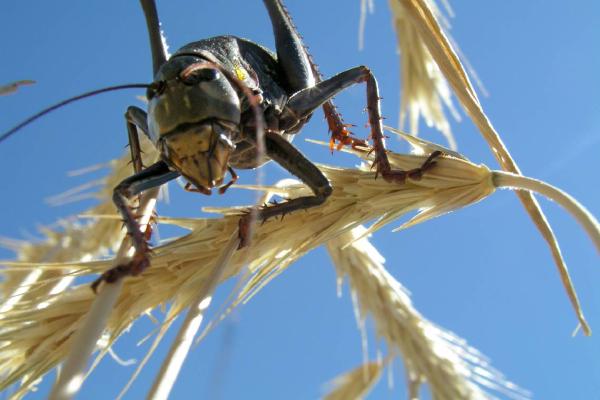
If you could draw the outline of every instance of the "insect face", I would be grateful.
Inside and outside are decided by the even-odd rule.
[[[151,136],[161,152],[165,161],[180,172],[191,183],[204,192],[222,183],[227,170],[229,156],[235,148],[234,142],[239,131],[240,117],[240,103],[238,94],[224,75],[199,57],[183,55],[171,58],[157,73],[153,87],[148,92],[149,105],[148,114],[148,123]]]
[[[230,138],[235,127],[216,120],[205,120],[163,136],[159,142],[162,155],[169,164],[176,169],[191,183],[203,192],[207,192],[211,188],[222,184],[225,175],[227,171],[229,157],[235,146]]]

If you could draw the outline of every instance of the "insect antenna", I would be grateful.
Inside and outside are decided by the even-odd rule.
[[[108,92],[127,89],[150,88],[153,84],[125,84],[121,85],[111,86],[91,91],[66,99],[55,104],[36,113],[6,132],[0,135],[0,143],[2,142],[23,128],[41,117],[57,109],[79,100],[89,97]]]

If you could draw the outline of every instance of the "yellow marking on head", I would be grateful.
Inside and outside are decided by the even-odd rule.
[[[241,66],[237,65],[234,67],[234,71],[236,76],[239,80],[244,81],[247,79],[248,75],[246,71]]]

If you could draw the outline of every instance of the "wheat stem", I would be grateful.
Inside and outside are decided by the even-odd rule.
[[[190,307],[182,326],[179,331],[164,362],[162,364],[160,372],[156,378],[147,398],[157,400],[168,399],[171,390],[197,333],[201,325],[205,311],[208,307],[212,299],[212,294],[220,281],[224,270],[228,266],[232,256],[238,247],[240,241],[236,230],[230,238],[226,246],[221,253],[220,257],[207,280]]]
[[[108,320],[120,294],[123,283],[122,279],[110,284],[103,283],[88,312],[80,327],[76,331],[62,370],[58,379],[52,389],[49,400],[67,400],[73,398],[79,390],[85,378],[88,361],[95,348],[97,343],[105,328]],[[153,211],[159,191],[158,187],[148,191],[140,197],[140,208],[143,212],[143,217],[140,224],[142,229],[146,228]],[[115,266],[126,258],[131,248],[131,241],[127,236],[122,242],[115,258]]]
[[[545,182],[535,179],[504,171],[492,171],[492,180],[495,186],[499,188],[508,188],[538,193],[559,204],[575,218],[583,227],[600,253],[600,224],[590,212],[573,197],[559,189]],[[576,312],[582,328],[585,335],[591,335],[591,330],[586,321],[581,310],[578,298],[574,289],[567,269],[560,269],[560,276],[567,291],[571,302]]]
[[[98,295],[92,305],[90,310],[81,327],[76,333],[71,348],[59,377],[53,388],[49,398],[51,400],[65,400],[73,398],[79,390],[85,378],[88,360],[95,348],[96,344],[104,329],[109,316],[116,302],[122,287],[122,279],[112,284],[103,286],[102,290]]]

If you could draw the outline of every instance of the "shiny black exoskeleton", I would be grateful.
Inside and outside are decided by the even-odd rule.
[[[298,132],[318,107],[323,106],[332,137],[345,144],[357,144],[350,136],[331,102],[333,96],[353,84],[365,82],[367,90],[367,107],[375,157],[373,167],[386,181],[403,183],[407,176],[416,177],[435,163],[431,158],[421,168],[411,171],[392,171],[385,152],[377,82],[369,69],[363,66],[353,68],[323,81],[299,37],[281,0],[263,0],[275,31],[276,55],[251,41],[231,36],[221,36],[190,43],[168,58],[161,37],[156,7],[153,0],[141,0],[148,27],[153,62],[154,80],[147,93],[149,104],[147,113],[136,107],[129,107],[126,116],[136,174],[125,180],[114,189],[114,201],[125,221],[136,251],[132,261],[105,272],[95,285],[102,281],[112,282],[124,275],[141,273],[149,264],[147,244],[129,205],[129,200],[141,192],[181,176],[188,181],[186,189],[207,194],[216,186],[221,194],[237,178],[233,168],[245,169],[258,167],[270,159],[276,162],[303,181],[315,194],[256,209],[256,218],[265,219],[322,204],[332,192],[331,185],[319,169],[290,143],[289,139]],[[138,129],[145,133],[154,143],[161,154],[161,160],[146,169],[142,169],[137,138]],[[241,247],[247,244],[249,218],[243,216],[240,221],[240,235]],[[231,182],[222,185],[227,171],[232,175]]]

